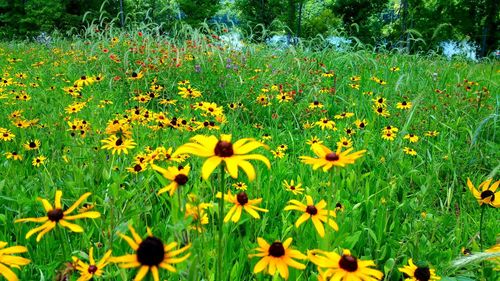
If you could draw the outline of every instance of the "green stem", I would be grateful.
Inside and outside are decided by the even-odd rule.
[[[181,186],[179,186],[177,191],[179,208],[181,216],[182,216],[183,209],[181,195],[182,197],[181,190]]]
[[[222,243],[223,237],[223,233],[224,205],[225,182],[225,166],[221,164],[220,175],[220,185],[219,190],[221,193],[221,195],[219,207],[219,232],[218,241],[217,262],[216,280],[219,281],[225,280],[223,279],[222,270],[222,258],[223,250]]]
[[[487,205],[485,204],[484,203],[481,207],[480,224],[479,234],[480,244],[480,249],[482,253],[483,251],[483,228],[484,216],[485,210]]]
[[[61,246],[61,247],[63,251],[63,259],[66,260],[68,259],[67,251],[65,246],[67,241],[63,241],[63,235],[61,227],[57,226],[56,225],[57,229],[57,237]]]

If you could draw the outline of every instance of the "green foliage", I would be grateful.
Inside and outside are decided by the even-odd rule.
[[[185,22],[191,25],[196,26],[200,25],[205,19],[210,19],[218,11],[220,0],[178,0],[179,6],[181,10],[185,16],[183,19]]]

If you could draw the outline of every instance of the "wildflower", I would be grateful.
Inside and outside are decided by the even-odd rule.
[[[396,72],[400,70],[400,68],[396,66],[392,67],[389,69],[391,72]]]
[[[303,213],[295,223],[297,229],[301,224],[309,219],[312,221],[318,233],[323,238],[325,234],[323,223],[326,223],[336,231],[338,231],[338,226],[334,219],[336,215],[334,211],[325,209],[327,204],[323,199],[315,205],[311,196],[307,195],[306,197],[307,205],[305,205],[297,200],[289,200],[290,205],[287,206],[283,209],[286,211],[291,210],[295,210],[303,212]]]
[[[277,149],[278,150],[284,152],[287,150],[288,150],[288,146],[286,144],[282,144],[278,146]]]
[[[274,158],[278,158],[281,159],[286,155],[285,152],[284,152],[280,150],[271,150],[270,152],[273,154]]]
[[[9,159],[18,160],[22,160],[23,158],[23,156],[22,155],[17,153],[16,151],[12,151],[14,152],[9,152],[5,153],[6,158]]]
[[[41,155],[36,157],[32,159],[32,165],[36,167],[40,167],[39,166],[44,164],[46,159],[48,159],[45,156]]]
[[[157,194],[159,195],[163,193],[168,191],[171,197],[177,189],[181,186],[185,185],[189,179],[188,176],[190,169],[190,165],[174,167],[169,167],[165,169],[154,164],[151,164],[151,167],[155,170],[161,173],[163,177],[171,181],[171,183],[159,190]]]
[[[111,258],[111,262],[120,263],[120,267],[125,268],[139,268],[134,280],[139,281],[143,280],[150,270],[155,281],[159,281],[159,268],[165,269],[171,272],[176,272],[176,269],[171,265],[180,263],[186,260],[190,256],[190,252],[181,257],[176,257],[190,248],[192,244],[189,244],[177,250],[172,250],[178,246],[178,242],[172,242],[166,245],[165,246],[161,239],[154,236],[149,228],[147,230],[148,236],[144,240],[138,235],[133,227],[129,225],[129,229],[132,235],[132,237],[119,233],[120,237],[126,241],[135,252],[136,253]]]
[[[412,143],[414,143],[418,142],[419,138],[417,135],[413,134],[406,134],[404,137],[404,139],[406,139],[410,141]]]
[[[417,152],[413,149],[408,147],[404,147],[403,149],[404,153],[408,155],[415,156],[417,155]]]
[[[36,140],[31,140],[25,143],[23,146],[26,150],[35,150],[40,148],[41,142],[39,140],[35,139]]]
[[[231,141],[231,135],[222,134],[219,140],[214,136],[209,136],[197,135],[191,138],[191,142],[183,145],[177,149],[173,156],[181,154],[193,154],[202,157],[208,158],[204,163],[202,169],[202,178],[207,179],[217,166],[224,160],[228,173],[234,178],[238,178],[238,168],[241,167],[251,181],[255,178],[255,168],[246,160],[260,160],[270,169],[270,162],[265,156],[258,154],[247,154],[250,152],[265,145],[251,138],[244,138],[237,141],[233,144]]]
[[[500,183],[500,180],[496,181],[490,186],[492,179],[487,179],[489,180],[484,181],[479,185],[477,189],[473,185],[469,178],[467,180],[467,185],[469,189],[477,200],[480,205],[486,204],[496,208],[500,208],[500,191],[496,192],[497,189]]]
[[[132,139],[128,138],[119,138],[115,135],[112,135],[106,139],[100,141],[105,144],[101,148],[101,149],[105,149],[112,150],[112,154],[113,154],[117,153],[118,155],[122,153],[128,154],[128,149],[130,149],[134,148],[136,144]]]
[[[394,132],[390,131],[386,131],[384,130],[381,135],[382,139],[392,141],[394,141],[396,137],[396,134]]]
[[[336,119],[340,119],[349,118],[355,115],[353,114],[355,113],[349,112],[343,112],[343,113],[335,115],[334,118]]]
[[[22,257],[11,255],[14,254],[24,253],[28,252],[27,248],[23,246],[13,246],[5,248],[8,243],[6,242],[0,241],[0,275],[7,279],[9,281],[17,281],[18,279],[15,273],[10,268],[15,268],[19,269],[21,265],[22,266],[29,264],[30,260]]]
[[[384,117],[389,117],[390,115],[390,114],[386,107],[377,106],[375,107],[374,105],[373,109],[376,114]]]
[[[363,156],[366,150],[362,150],[349,154],[354,148],[350,148],[342,152],[342,148],[340,145],[335,152],[331,151],[330,149],[325,146],[321,144],[312,144],[311,148],[318,158],[316,158],[305,156],[300,156],[302,162],[307,164],[312,165],[314,170],[323,167],[323,171],[327,171],[334,166],[343,167],[349,164],[354,164],[355,160]]]
[[[337,146],[339,146],[343,148],[348,148],[352,147],[352,139],[346,137],[342,137],[337,143]]]
[[[406,110],[411,108],[412,107],[412,103],[410,102],[405,101],[397,103],[396,107],[399,109],[401,109]]]
[[[243,191],[242,191],[236,195],[232,195],[230,191],[227,192],[229,193],[224,196],[224,201],[230,202],[235,205],[229,210],[224,219],[224,222],[228,222],[230,219],[234,222],[238,222],[241,216],[242,210],[244,210],[253,217],[260,220],[260,216],[257,211],[264,212],[268,212],[267,209],[260,208],[254,205],[260,204],[262,202],[262,198],[260,198],[249,200],[248,195]],[[222,195],[219,191],[216,196],[216,197],[221,199]]]
[[[103,257],[100,261],[96,263],[94,259],[93,252],[93,247],[91,247],[89,251],[89,264],[87,264],[78,258],[74,256],[72,258],[75,265],[75,270],[79,271],[80,277],[76,281],[85,281],[94,280],[94,277],[98,277],[102,276],[103,272],[103,268],[109,264],[111,255],[111,250],[106,252]]]
[[[133,71],[130,76],[129,78],[128,76],[128,80],[138,80],[142,78],[144,74],[143,73],[141,70],[139,73],[138,73],[134,71]]]
[[[286,190],[291,192],[295,195],[303,194],[304,188],[302,188],[302,184],[298,182],[295,184],[294,180],[290,180],[289,182],[286,180],[283,181],[283,186],[284,186]]]
[[[357,132],[350,127],[348,127],[344,129],[344,131],[347,136],[351,136],[355,134]]]
[[[179,93],[177,93],[183,97],[181,98],[196,98],[202,96],[202,95],[201,91],[191,87],[191,85],[188,85],[184,87],[178,87]]]
[[[425,136],[430,137],[436,137],[440,134],[439,133],[438,131],[428,131],[424,133]]]
[[[330,120],[327,118],[321,118],[321,119],[313,124],[316,126],[322,127],[321,128],[322,130],[326,129],[337,130],[336,125],[336,124],[334,121]]]
[[[500,271],[500,256],[495,257],[487,260],[493,261],[492,262],[496,265],[494,268],[495,271]],[[486,250],[485,252],[492,253],[499,253],[500,251],[500,244],[497,244],[492,247]]]
[[[293,239],[291,238],[286,239],[283,243],[279,241],[275,241],[270,245],[262,238],[258,237],[257,240],[259,247],[253,250],[260,252],[255,254],[250,254],[249,257],[261,257],[261,258],[254,267],[253,273],[258,273],[267,268],[267,272],[273,277],[277,271],[284,279],[288,279],[289,272],[288,266],[301,270],[306,269],[305,265],[298,262],[293,259],[298,259],[303,260],[307,258],[304,254],[297,250],[290,248]]]
[[[327,280],[364,281],[375,281],[380,280],[384,277],[382,272],[373,268],[376,264],[371,260],[360,260],[353,256],[349,250],[344,249],[342,255],[340,255],[334,252],[330,252],[319,250],[314,250],[308,251],[308,257],[311,262],[318,266],[319,274],[318,280],[322,281]]]
[[[322,108],[323,108],[324,105],[322,105],[324,104],[318,101],[312,101],[314,102],[310,103],[308,107],[311,109]]]
[[[406,281],[432,281],[439,280],[442,279],[438,276],[437,276],[434,269],[430,269],[429,267],[425,266],[418,266],[414,264],[412,259],[408,259],[408,265],[398,269],[399,271],[403,273],[407,276],[405,280]]]
[[[387,103],[385,98],[381,97],[377,97],[377,98],[371,100],[374,102],[375,107],[387,107]]]
[[[81,87],[93,84],[94,83],[94,79],[92,77],[88,77],[84,75],[80,77],[81,78],[77,80],[73,83],[79,87]]]
[[[10,141],[14,139],[15,135],[13,133],[6,129],[4,129],[0,127],[0,140],[6,141]]]
[[[241,182],[238,182],[231,185],[236,188],[238,190],[243,190],[243,191],[247,190],[247,185],[245,183]]]
[[[191,229],[197,230],[200,234],[203,230],[203,225],[205,225],[209,223],[209,219],[207,214],[205,210],[210,207],[212,207],[212,204],[208,203],[201,203],[197,205],[193,205],[189,203],[186,203],[185,207],[186,209],[185,213],[185,217],[190,217],[192,218],[191,225]]]
[[[90,218],[94,219],[100,217],[100,213],[95,211],[81,213],[76,215],[68,215],[71,213],[85,200],[91,195],[90,191],[84,194],[72,205],[66,210],[62,210],[61,198],[63,192],[57,189],[55,197],[55,204],[53,207],[46,199],[38,198],[36,199],[41,202],[46,212],[46,216],[38,218],[30,218],[18,219],[14,222],[29,222],[44,223],[43,225],[29,231],[26,235],[26,240],[35,233],[40,232],[36,239],[37,243],[48,232],[56,227],[56,225],[67,228],[74,232],[83,232],[84,230],[81,226],[68,222],[69,221],[85,218]]]
[[[364,129],[368,124],[368,122],[364,119],[362,120],[358,119],[353,123],[360,129]]]

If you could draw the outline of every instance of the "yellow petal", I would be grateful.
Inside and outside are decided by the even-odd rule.
[[[320,236],[320,237],[324,237],[325,233],[324,227],[323,225],[318,218],[313,216],[312,219],[312,221],[317,231]]]
[[[202,167],[202,176],[204,180],[208,179],[211,174],[217,166],[221,163],[222,160],[223,159],[217,156],[213,156],[213,157],[207,159],[204,163]]]
[[[69,229],[74,232],[82,232],[84,231],[82,227],[76,224],[70,223],[65,220],[60,220],[59,223],[60,225]]]
[[[8,281],[18,281],[18,279],[16,275],[10,268],[5,266],[1,263],[0,264],[0,276],[4,276]]]
[[[61,209],[62,207],[61,208],[61,203],[62,191],[58,190],[56,191],[55,200],[55,208],[57,209]]]
[[[139,281],[143,279],[147,274],[149,270],[149,267],[147,266],[142,266],[138,272],[135,278],[134,277],[134,281]]]
[[[254,273],[258,273],[265,269],[268,265],[271,258],[268,256],[267,256],[258,261],[253,270]]]
[[[64,212],[64,215],[66,215],[74,211],[82,202],[88,198],[91,194],[92,193],[88,192],[84,194],[73,204],[73,205]]]

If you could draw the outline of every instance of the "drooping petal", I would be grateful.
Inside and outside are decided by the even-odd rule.
[[[253,271],[254,273],[258,273],[264,270],[268,265],[271,258],[268,256],[266,256],[259,260],[255,266]]]
[[[310,214],[306,213],[304,213],[304,215],[303,213],[296,222],[295,225],[297,229],[302,223],[303,223],[309,219],[311,217]]]
[[[18,281],[18,279],[16,275],[9,267],[5,266],[1,263],[0,264],[0,276],[4,276],[8,281]]]
[[[74,232],[82,232],[85,230],[82,227],[76,224],[70,223],[65,220],[60,220],[59,223],[60,225],[69,229]]]
[[[149,267],[144,265],[139,269],[139,270],[135,278],[134,277],[134,281],[139,281],[143,280],[143,279],[147,274],[149,270]]]
[[[213,156],[213,157],[208,158],[204,163],[202,167],[202,176],[205,180],[209,178],[209,177],[217,166],[221,163],[222,160],[223,159],[217,156]]]
[[[316,217],[314,216],[311,218],[314,225],[320,236],[320,237],[324,237],[325,233],[324,227],[320,220]]]

